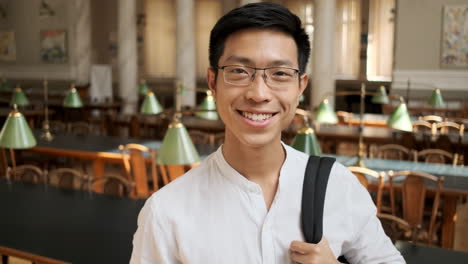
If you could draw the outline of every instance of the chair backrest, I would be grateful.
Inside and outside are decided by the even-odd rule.
[[[158,164],[156,165],[159,172],[161,174],[164,185],[166,185],[167,184],[186,173],[187,171],[196,166],[200,164],[199,163],[198,161],[197,163],[184,165],[166,165]]]
[[[370,153],[375,157],[380,159],[397,160],[410,160],[414,159],[412,150],[404,146],[396,144],[385,144],[387,145],[382,145],[377,147],[373,153]]]
[[[61,188],[70,189],[82,189],[83,185],[87,183],[88,177],[80,171],[72,168],[58,168],[50,171],[48,175],[50,185],[55,185]]]
[[[39,183],[46,183],[47,181],[47,175],[43,170],[38,167],[34,165],[28,164],[24,164],[11,169],[10,174],[14,175],[13,179],[36,184]]]
[[[440,149],[423,149],[425,150],[415,152],[414,159],[415,162],[422,160],[427,163],[432,163],[451,164],[454,166],[456,166],[458,162],[458,154],[456,153],[451,153],[447,151]]]
[[[368,190],[369,182],[368,176],[369,177],[373,178],[378,181],[378,185],[376,201],[377,212],[381,212],[382,202],[382,194],[384,185],[385,173],[383,172],[378,172],[367,168],[355,166],[351,166],[347,167],[358,179],[363,186]]]
[[[453,122],[449,121],[445,121],[436,124],[436,127],[440,134],[447,134],[451,131],[449,130],[455,130],[458,134],[460,138],[463,138],[465,129],[464,124],[460,124]]]
[[[215,143],[215,141],[214,134],[197,130],[190,129],[188,132],[191,139],[194,144],[201,144],[214,145]]]
[[[432,205],[428,231],[427,242],[431,244],[433,235],[435,231],[436,218],[439,207],[441,190],[444,179],[441,177],[437,177],[423,172],[403,171],[395,172],[391,171],[387,174],[389,175],[390,197],[392,214],[396,216],[396,205],[395,188],[394,183],[396,178],[404,177],[405,178],[401,185],[401,189],[403,214],[402,218],[406,221],[413,227],[423,227],[423,215],[425,207],[426,198],[427,182],[428,181],[435,183],[436,187],[435,196]]]
[[[68,128],[69,133],[74,134],[79,136],[83,136],[88,135],[91,133],[91,127],[89,123],[81,121],[77,121],[69,124],[69,130]]]
[[[442,120],[444,119],[440,116],[434,115],[424,115],[426,116],[421,116],[417,119],[425,121],[432,123],[436,123],[444,121]]]
[[[139,144],[128,144],[126,145],[120,145],[119,148],[121,152],[125,171],[129,180],[135,182],[136,186],[135,191],[136,191],[135,195],[138,197],[146,197],[159,189],[159,180],[156,169],[155,161],[156,155],[155,151],[143,145]],[[148,177],[147,168],[148,161],[150,165],[151,174],[151,178]],[[149,190],[148,183],[151,179],[153,187],[151,191]]]
[[[416,240],[418,228],[412,227],[408,222],[401,218],[390,214],[382,213],[378,213],[377,215],[381,222],[383,228],[386,234],[392,241],[394,244],[398,240],[408,240],[412,241]]]
[[[130,181],[123,177],[119,175],[113,174],[107,174],[98,178],[94,178],[87,184],[85,186],[84,190],[91,191],[97,189],[96,185],[101,184],[103,185],[103,193],[109,195],[121,197],[131,197],[133,192],[135,188],[135,183]]]
[[[417,133],[417,132],[421,131],[424,132],[428,132],[432,135],[435,135],[436,129],[436,125],[435,123],[431,123],[427,121],[423,120],[417,120],[412,122],[413,132]]]

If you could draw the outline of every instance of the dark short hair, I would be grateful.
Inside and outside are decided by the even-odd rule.
[[[212,30],[210,35],[209,56],[210,66],[213,68],[219,67],[218,62],[223,53],[226,39],[232,34],[241,30],[248,29],[268,29],[277,30],[291,36],[295,42],[297,47],[299,72],[304,74],[310,53],[310,44],[308,36],[301,24],[301,20],[297,16],[281,5],[273,3],[261,2],[249,4],[243,6],[232,10],[219,19]]]

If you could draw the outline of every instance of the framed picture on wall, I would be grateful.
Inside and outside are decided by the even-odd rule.
[[[65,63],[68,61],[67,46],[67,33],[65,29],[56,29],[52,30],[40,30],[40,56],[42,61],[48,63]]]
[[[468,5],[447,5],[443,7],[443,16],[441,52],[441,66],[451,68],[468,68]]]
[[[0,31],[0,61],[15,61],[16,59],[16,52],[15,35],[14,31]]]

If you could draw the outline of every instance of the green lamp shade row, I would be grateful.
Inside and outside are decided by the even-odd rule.
[[[338,119],[335,112],[332,108],[327,99],[324,99],[320,104],[317,111],[316,116],[316,122],[323,123],[334,124],[338,123]]]
[[[63,102],[63,106],[67,108],[79,108],[83,107],[83,103],[76,89],[75,88],[71,88],[69,92],[65,98]]]
[[[311,128],[307,128],[311,130],[310,132],[302,133],[299,131],[293,140],[292,144],[291,145],[292,147],[309,155],[320,155],[322,154],[320,145],[315,135],[315,134]]]
[[[156,159],[157,163],[166,165],[173,164],[177,164],[181,165],[192,164],[200,161],[198,153],[194,146],[186,129],[181,123],[172,123],[169,127],[164,138],[158,155]]]
[[[144,96],[148,94],[149,90],[147,83],[143,81],[143,82],[140,83],[138,91],[139,95]]]
[[[158,114],[162,112],[163,110],[162,106],[161,106],[153,92],[148,92],[146,95],[142,105],[141,104],[140,113],[145,114]]]
[[[210,94],[205,97],[205,98],[198,108],[205,111],[197,112],[196,115],[197,117],[210,120],[216,120],[220,119],[216,111],[216,103],[212,95]]]
[[[10,105],[24,106],[28,106],[29,105],[29,101],[25,94],[21,88],[15,88],[14,93],[13,91],[12,97],[10,103]]]
[[[402,101],[398,106],[391,114],[387,122],[388,125],[393,128],[396,129],[409,132],[412,132],[412,123],[409,116],[406,104]]]
[[[375,104],[387,104],[389,103],[389,99],[388,97],[384,86],[380,86],[378,90],[376,95],[375,95],[371,98],[371,102]]]
[[[10,113],[0,133],[0,147],[6,148],[19,149],[23,149],[32,147],[36,145],[36,141],[30,128],[29,127],[27,122],[23,115],[19,112],[15,111]]]
[[[443,98],[441,94],[440,89],[435,89],[432,94],[428,102],[429,105],[435,108],[441,108],[445,107],[445,104]]]

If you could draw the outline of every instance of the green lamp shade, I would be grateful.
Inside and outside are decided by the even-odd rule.
[[[162,106],[161,106],[153,92],[148,92],[146,95],[142,105],[141,106],[140,113],[145,114],[158,114],[162,112],[163,110]]]
[[[220,119],[216,111],[216,103],[213,96],[212,97],[211,91],[208,91],[206,96],[203,101],[198,107],[200,110],[204,110],[205,111],[198,112],[197,111],[196,116],[204,119],[212,120],[216,120]]]
[[[10,89],[10,85],[4,78],[0,83],[0,91],[9,91]]]
[[[320,104],[317,111],[316,116],[316,122],[323,123],[334,124],[338,123],[338,119],[335,112],[330,105],[327,99],[324,99]]]
[[[320,145],[319,144],[315,134],[312,128],[308,127],[304,127],[298,131],[291,145],[292,147],[309,155],[320,155],[322,154]]]
[[[386,90],[384,86],[380,86],[378,90],[376,95],[375,95],[371,98],[371,102],[375,104],[387,104],[389,103],[389,99],[387,95]]]
[[[148,94],[149,90],[147,83],[144,81],[142,81],[139,86],[139,87],[138,91],[139,95],[144,96]]]
[[[17,149],[23,149],[32,147],[36,145],[36,141],[31,130],[28,125],[27,121],[21,113],[14,109],[9,115],[0,133],[0,147],[6,148]]]
[[[435,108],[441,108],[445,107],[445,104],[443,98],[441,94],[440,89],[435,89],[432,94],[431,97],[428,102],[429,105]]]
[[[29,105],[29,101],[25,94],[21,88],[18,87],[14,89],[10,103],[10,105],[24,106],[28,106]]]
[[[65,98],[63,102],[63,106],[67,108],[79,108],[83,107],[83,103],[76,89],[75,88],[71,88],[69,92]]]
[[[170,124],[162,143],[159,153],[156,159],[157,163],[166,165],[173,164],[177,164],[181,165],[192,164],[200,161],[199,155],[193,144],[187,131],[183,124],[179,122],[174,122]]]
[[[396,129],[404,131],[411,132],[413,131],[412,124],[406,105],[403,100],[398,106],[391,114],[387,122],[387,125],[395,129]]]

